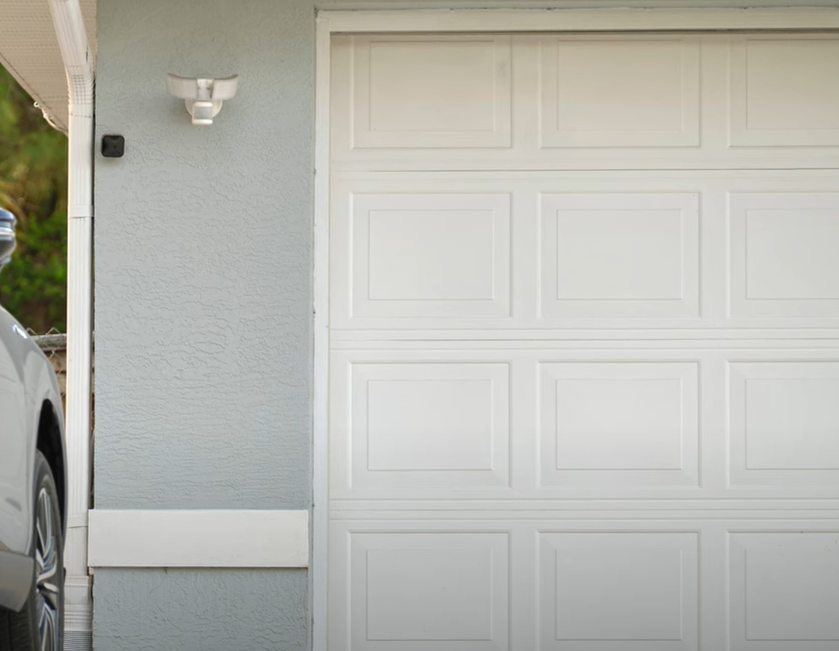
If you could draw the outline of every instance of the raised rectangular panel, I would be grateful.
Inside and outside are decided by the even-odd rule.
[[[698,393],[698,363],[694,362],[553,362],[540,364],[539,426],[541,486],[587,486],[591,487],[695,485],[698,481],[699,398]]]
[[[786,209],[762,209],[746,211],[746,300],[836,300],[839,296],[839,278],[829,272],[838,266],[835,245],[839,242],[839,213],[835,210],[813,208],[804,210]]]
[[[839,193],[768,193],[737,193],[729,195],[730,281],[729,294],[731,317],[839,318],[839,239]]]
[[[562,209],[557,212],[557,300],[680,300],[682,293],[682,217],[680,209],[629,212],[624,209],[597,209],[569,210]]]
[[[839,620],[836,616],[839,597],[839,531],[811,532],[797,530],[785,532],[739,532],[729,534],[729,648],[733,651],[774,651],[782,649],[793,649],[803,651],[833,651],[839,647]]]
[[[431,210],[370,210],[368,214],[369,241],[368,262],[369,272],[368,295],[369,301],[392,301],[397,300],[420,301],[492,301],[494,297],[494,224],[493,213],[487,209]]]
[[[352,67],[351,114],[353,118],[352,147],[357,148],[474,148],[510,147],[511,141],[511,61],[510,38],[505,36],[360,36],[354,37],[354,57]]]
[[[420,470],[492,470],[493,379],[430,379],[369,380],[367,386],[367,411],[368,471]]]
[[[549,318],[574,317],[631,318],[658,317],[682,318],[699,315],[699,202],[697,194],[635,194],[601,193],[597,194],[544,194],[541,199],[541,316]]]
[[[678,651],[698,649],[698,534],[692,533],[656,532],[600,533],[565,532],[539,534],[540,651]]]
[[[729,432],[731,469],[732,484],[762,484],[781,488],[800,485],[834,488],[839,479],[839,361],[737,361],[729,363]]]
[[[745,381],[746,423],[746,469],[839,469],[839,410],[839,375],[825,378],[752,378]]]
[[[350,568],[339,568],[350,573],[349,597],[340,607],[348,608],[353,651],[502,651],[508,649],[509,606],[508,567],[509,546],[507,533],[429,533],[350,533]]]
[[[357,194],[352,197],[351,230],[346,246],[350,246],[351,309],[353,317],[510,317],[510,196],[505,194]]]
[[[444,493],[456,487],[509,485],[509,364],[500,363],[395,363],[355,363],[351,364],[350,409],[351,421],[346,443],[352,475],[350,483],[353,487],[420,488]],[[336,423],[332,431],[339,432],[346,430]]]
[[[731,65],[731,145],[737,146],[839,146],[839,39],[834,36],[795,37],[741,37],[732,42]]]
[[[699,43],[695,38],[655,37],[590,38],[561,37],[541,40],[541,147],[685,147],[700,145]]]
[[[682,382],[680,378],[660,379],[604,379],[595,380],[566,379],[556,381],[557,405],[557,435],[556,468],[561,470],[572,469],[594,470],[603,469],[654,469],[658,470],[681,469],[682,463],[681,435],[682,421]]]

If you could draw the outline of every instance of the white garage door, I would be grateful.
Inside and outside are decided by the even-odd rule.
[[[335,651],[837,651],[839,638],[839,37],[827,35],[668,35],[555,35],[339,36],[333,41],[330,249],[330,454],[329,649]]]

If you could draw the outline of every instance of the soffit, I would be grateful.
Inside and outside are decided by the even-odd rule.
[[[68,119],[68,95],[66,78],[60,50],[53,25],[48,0],[3,0],[0,4],[0,61],[18,81],[50,116],[57,127],[63,131],[67,131]],[[96,9],[96,0],[80,0],[92,56],[95,61]]]

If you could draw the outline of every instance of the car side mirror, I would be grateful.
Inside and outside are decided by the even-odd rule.
[[[15,230],[16,218],[12,213],[4,209],[0,209],[0,270],[9,262],[16,245]]]

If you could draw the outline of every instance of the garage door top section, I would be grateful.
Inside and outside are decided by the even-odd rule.
[[[504,36],[500,35],[360,36],[335,37],[332,142],[335,168],[412,169],[698,169],[834,167],[839,145],[839,39],[834,35],[668,35]]]

